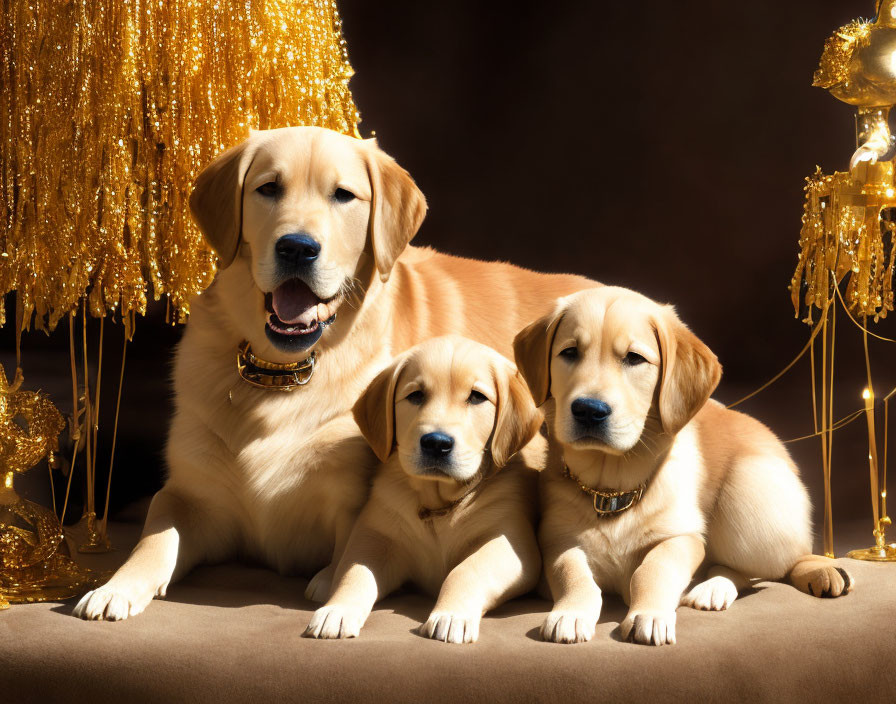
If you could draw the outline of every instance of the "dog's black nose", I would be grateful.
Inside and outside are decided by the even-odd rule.
[[[445,457],[452,451],[454,444],[454,438],[447,434],[439,432],[432,432],[423,435],[420,439],[420,445],[424,454],[435,457]]]
[[[571,404],[571,412],[576,421],[585,425],[598,425],[607,419],[610,415],[612,411],[611,407],[606,403],[597,399],[585,398],[577,398]]]
[[[308,264],[316,260],[321,250],[321,245],[307,234],[288,234],[279,238],[275,245],[275,252],[282,261],[292,265]]]

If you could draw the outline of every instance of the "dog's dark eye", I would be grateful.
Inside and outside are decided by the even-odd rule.
[[[422,405],[425,399],[423,391],[418,390],[410,393],[406,398],[407,401],[414,405]]]
[[[278,196],[280,189],[276,181],[271,181],[263,184],[256,189],[256,191],[263,196],[271,198]]]
[[[564,358],[568,360],[573,360],[577,359],[579,355],[578,350],[576,346],[570,346],[560,351],[559,355]]]
[[[355,194],[343,188],[337,188],[333,195],[334,200],[340,203],[346,203],[351,201],[356,198]]]
[[[470,394],[466,402],[471,405],[479,405],[487,400],[486,396],[480,392],[475,390],[471,390]]]
[[[627,366],[635,366],[646,363],[647,361],[644,357],[638,354],[633,352],[629,352],[623,359],[623,363]]]

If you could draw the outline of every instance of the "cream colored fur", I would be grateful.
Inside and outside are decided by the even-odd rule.
[[[140,544],[107,584],[83,597],[73,612],[82,618],[117,620],[140,613],[155,596],[164,596],[169,584],[198,564],[246,555],[285,573],[313,576],[306,594],[321,600],[328,595],[333,570],[366,495],[376,459],[352,419],[351,407],[372,378],[397,354],[432,336],[459,332],[509,355],[515,330],[548,310],[554,298],[597,284],[581,277],[538,274],[505,264],[479,262],[406,246],[424,219],[426,201],[408,174],[370,140],[359,140],[320,128],[302,127],[258,132],[214,161],[198,177],[191,200],[194,217],[219,256],[221,268],[212,286],[192,302],[192,313],[177,351],[173,380],[175,411],[166,448],[167,482],[152,502]],[[265,295],[280,283],[275,265],[275,243],[283,234],[307,232],[321,244],[320,257],[301,278],[319,299],[318,319],[338,316],[313,346],[300,352],[287,352],[273,344],[265,334]],[[315,350],[318,362],[311,383],[289,393],[252,388],[237,376],[236,347],[245,339],[259,357],[274,362],[298,361]],[[272,199],[257,190],[270,182],[278,184],[279,197]],[[333,196],[339,187],[357,196],[341,203]]]
[[[752,578],[777,579],[789,576],[795,587],[818,596],[839,596],[851,589],[852,579],[831,560],[811,554],[810,503],[796,468],[781,442],[760,422],[708,399],[720,379],[721,368],[712,352],[680,322],[673,310],[626,289],[606,287],[561,298],[554,311],[524,329],[515,340],[516,361],[537,401],[545,409],[550,437],[549,463],[541,478],[542,517],[539,534],[547,581],[555,603],[541,630],[545,639],[563,643],[586,641],[593,637],[604,590],[620,594],[630,609],[620,628],[622,637],[640,643],[661,645],[675,642],[676,607],[681,603],[702,609],[726,609]],[[562,473],[564,465],[585,485],[597,489],[628,491],[647,483],[642,500],[617,516],[598,517],[589,496]],[[598,431],[584,432],[571,413],[571,404],[577,397],[603,400],[613,410]],[[708,579],[684,594],[698,568],[709,565]]]
[[[384,461],[375,478],[370,498],[358,518],[336,572],[334,594],[313,616],[304,634],[318,638],[356,637],[375,603],[408,580],[438,598],[433,612],[418,630],[424,636],[451,643],[476,642],[482,615],[509,598],[530,591],[537,583],[541,563],[532,523],[536,504],[536,475],[529,467],[540,469],[544,461],[544,440],[539,436],[530,444],[542,421],[521,378],[511,363],[490,349],[463,338],[443,338],[428,341],[406,353],[375,379],[354,409],[360,428]],[[437,470],[420,450],[420,436],[434,432],[447,433],[455,442],[448,465]],[[420,519],[419,510],[445,508],[462,497],[462,501],[446,515]],[[470,400],[476,392],[482,395],[475,404]]]

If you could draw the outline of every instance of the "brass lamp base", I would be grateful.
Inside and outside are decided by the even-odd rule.
[[[861,549],[854,550],[847,553],[847,557],[854,559],[881,562],[896,562],[896,542],[891,544]]]

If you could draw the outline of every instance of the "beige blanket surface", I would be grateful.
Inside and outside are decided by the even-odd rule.
[[[626,610],[619,598],[607,595],[595,640],[578,646],[540,642],[537,631],[550,605],[534,596],[514,601],[486,616],[476,645],[448,645],[418,637],[412,630],[428,616],[432,599],[406,590],[377,604],[359,638],[346,641],[316,641],[299,637],[316,606],[302,598],[306,580],[283,577],[265,568],[234,564],[201,567],[170,589],[168,599],[154,601],[144,614],[120,623],[84,622],[69,616],[74,602],[15,606],[0,614],[0,700],[4,702],[232,702],[279,701],[427,702],[718,701],[896,701],[896,564],[872,564],[843,559],[857,581],[856,590],[845,598],[832,600],[812,598],[784,584],[766,583],[741,596],[727,613],[699,612],[684,608],[678,610],[678,645],[656,648],[619,642],[617,627]],[[109,527],[117,552],[93,559],[93,564],[111,567],[122,562],[137,537],[140,525],[120,523]],[[836,526],[840,550],[871,544],[867,525]]]

